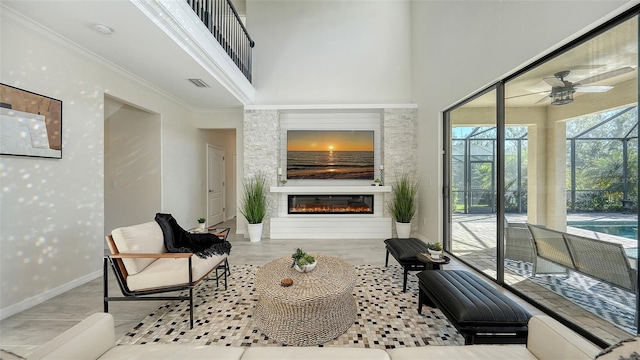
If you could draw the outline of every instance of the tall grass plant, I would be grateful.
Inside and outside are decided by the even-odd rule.
[[[245,217],[249,224],[261,224],[266,216],[267,208],[267,180],[265,174],[259,173],[243,183],[243,194],[239,211]]]
[[[416,199],[419,183],[414,174],[406,172],[404,172],[397,175],[394,183],[392,186],[392,191],[393,197],[392,201],[388,203],[388,209],[396,221],[402,223],[410,223],[416,212]]]

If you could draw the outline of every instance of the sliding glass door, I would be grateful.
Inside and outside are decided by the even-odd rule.
[[[451,187],[451,250],[454,255],[463,259],[490,277],[497,278],[497,249],[495,236],[497,227],[496,209],[497,181],[497,166],[496,89],[491,89],[449,113],[451,139],[449,148],[451,169],[450,179]]]
[[[638,282],[638,20],[636,14],[627,14],[445,111],[445,151],[448,161],[445,167],[445,210],[448,214],[445,231],[450,253],[597,342],[608,344],[637,334]]]

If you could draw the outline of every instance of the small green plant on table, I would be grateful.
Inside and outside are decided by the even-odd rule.
[[[295,253],[292,254],[292,257],[293,261],[291,267],[293,267],[297,264],[299,266],[307,265],[311,264],[315,262],[315,258],[312,256],[303,251],[302,249],[298,248]]]

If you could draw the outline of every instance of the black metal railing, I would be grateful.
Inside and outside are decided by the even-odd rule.
[[[241,71],[250,82],[252,81],[252,49],[255,44],[242,22],[235,8],[230,0],[186,0],[189,5],[213,35]]]

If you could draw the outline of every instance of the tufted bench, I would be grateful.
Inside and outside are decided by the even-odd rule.
[[[390,253],[401,266],[402,266],[404,274],[403,287],[403,292],[406,292],[406,287],[408,271],[418,271],[427,269],[426,264],[417,259],[417,254],[423,252],[428,252],[428,248],[424,242],[415,238],[392,238],[384,240],[386,247],[386,254],[385,267],[388,267],[389,255]]]
[[[419,281],[419,291],[418,313],[421,313],[423,303],[439,308],[465,339],[465,344],[484,343],[526,343],[528,329],[527,324],[531,315],[516,303],[475,275],[467,271],[457,270],[426,270],[417,274]]]

